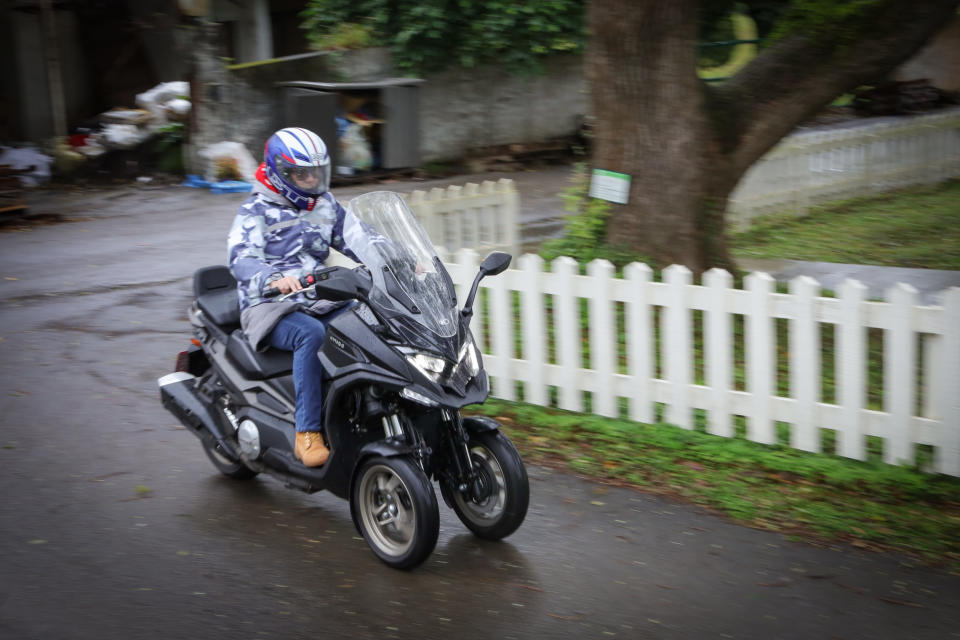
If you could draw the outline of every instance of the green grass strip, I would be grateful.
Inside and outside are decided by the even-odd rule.
[[[498,419],[527,462],[559,468],[585,476],[683,500],[715,510],[741,524],[783,533],[796,539],[816,543],[848,543],[861,548],[902,552],[917,560],[960,575],[960,479],[923,473],[919,469],[886,465],[875,456],[864,463],[831,455],[806,453],[783,446],[768,446],[737,438],[724,438],[665,424],[650,425],[491,399],[485,405],[470,407],[468,412],[481,413]]]

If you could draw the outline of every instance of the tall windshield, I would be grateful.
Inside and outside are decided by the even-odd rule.
[[[408,311],[410,317],[441,337],[451,337],[457,334],[457,313],[455,295],[447,275],[442,270],[435,250],[429,238],[403,199],[395,192],[382,191],[368,193],[352,199],[348,206],[349,212],[344,227],[345,242],[369,269],[375,285],[375,291],[371,292],[371,299],[384,307]]]

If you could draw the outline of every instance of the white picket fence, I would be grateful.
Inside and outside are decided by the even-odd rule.
[[[472,248],[482,252],[497,249],[509,252],[515,255],[519,253],[519,197],[512,179],[501,179],[496,182],[486,181],[479,185],[470,182],[462,186],[450,186],[444,189],[436,188],[426,191],[415,191],[406,195],[405,199],[435,245],[446,247],[450,252],[465,248]]]
[[[649,266],[630,264],[621,279],[607,260],[591,261],[584,276],[571,258],[557,258],[548,273],[541,257],[527,254],[518,259],[518,267],[484,280],[485,299],[472,324],[497,398],[517,400],[517,383],[522,383],[524,401],[547,406],[554,387],[559,408],[583,412],[585,391],[591,394],[592,412],[616,418],[624,401],[631,420],[654,422],[657,403],[663,403],[666,421],[687,429],[694,428],[694,410],[705,410],[708,433],[729,437],[736,435],[733,416],[746,416],[746,438],[763,443],[777,443],[777,422],[789,423],[789,446],[808,451],[821,451],[821,429],[834,430],[836,454],[855,459],[867,459],[867,436],[882,438],[883,459],[888,463],[915,462],[915,445],[932,446],[935,471],[960,477],[960,287],[944,292],[944,306],[919,306],[915,289],[903,283],[889,290],[886,302],[867,301],[863,284],[848,279],[835,298],[822,296],[817,282],[805,276],[790,283],[790,293],[776,293],[774,280],[765,273],[750,274],[743,289],[733,289],[731,274],[717,268],[705,273],[701,285],[693,284],[689,269],[675,265],[663,271],[663,282],[655,282]],[[882,330],[882,410],[868,408],[868,329]],[[465,249],[446,261],[461,301],[476,274],[478,254]],[[826,355],[834,359],[835,403],[822,399],[821,323],[829,324],[837,347]],[[777,395],[777,319],[787,320],[789,395]],[[582,360],[580,300],[588,301],[589,363]],[[697,384],[695,315],[702,311],[702,384]],[[743,362],[735,362],[734,316],[743,315]],[[737,389],[734,372],[745,371],[745,388]]]
[[[894,188],[939,181],[960,175],[960,108],[954,108],[944,112],[871,122],[843,128],[794,134],[786,138],[752,167],[748,171],[730,196],[727,219],[734,228],[746,228],[755,217],[766,214],[802,214],[817,203],[867,195]]]

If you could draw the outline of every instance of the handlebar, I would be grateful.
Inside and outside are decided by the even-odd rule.
[[[300,291],[293,291],[291,294],[296,294],[316,284],[316,277],[312,274],[307,274],[299,279],[300,284],[304,289]],[[267,291],[263,295],[264,298],[272,298],[284,295],[289,295],[289,294],[285,294],[278,288],[270,286]]]
[[[281,301],[305,291],[312,289],[318,292],[324,299],[339,300],[363,299],[369,292],[371,283],[369,274],[362,265],[353,269],[338,266],[321,268],[311,274],[307,274],[299,280],[304,289],[284,294],[277,288],[272,287],[263,294],[265,298],[274,298],[282,295]]]

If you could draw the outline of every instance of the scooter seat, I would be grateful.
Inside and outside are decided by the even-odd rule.
[[[227,344],[227,354],[230,359],[246,378],[254,380],[260,380],[280,375],[289,374],[292,370],[293,356],[292,352],[277,349],[269,348],[262,352],[255,351],[250,345],[242,331],[238,329],[230,334]]]
[[[240,315],[236,281],[226,266],[216,265],[199,269],[194,274],[194,292],[197,304],[206,317],[229,333],[240,326]]]

